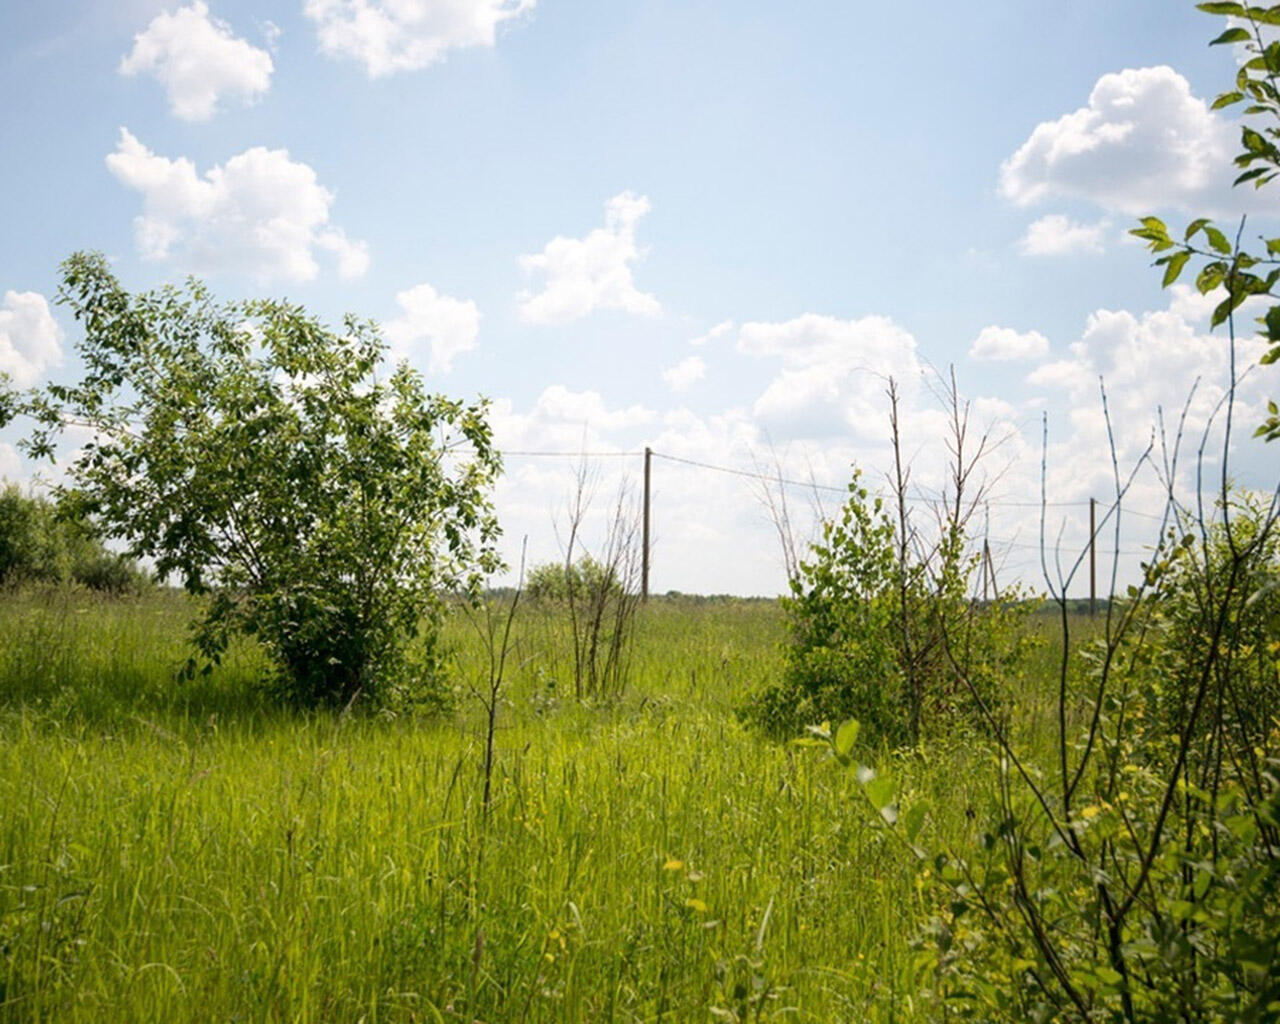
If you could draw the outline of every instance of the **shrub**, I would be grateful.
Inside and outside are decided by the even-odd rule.
[[[1022,623],[1031,607],[1015,592],[985,606],[971,599],[970,586],[980,560],[966,553],[962,532],[954,529],[924,558],[900,542],[900,529],[881,499],[871,497],[856,472],[838,518],[823,524],[821,537],[801,563],[782,602],[789,632],[782,681],[753,695],[742,711],[745,718],[777,736],[793,736],[815,723],[853,717],[878,738],[892,745],[916,742],[927,729],[979,721],[977,701],[996,706],[1003,688],[1018,671],[1031,638]],[[955,663],[958,659],[976,686],[972,691],[960,684]],[[942,643],[948,631],[954,642]]]
[[[572,592],[583,594],[603,594],[619,592],[622,588],[622,581],[604,565],[589,554],[585,554],[567,566],[564,562],[550,562],[534,567],[529,571],[525,587],[525,594],[529,599],[536,600],[565,602]]]
[[[1090,669],[1079,692],[1064,691],[1064,709],[1074,712],[1057,770],[1042,776],[1003,739],[994,802],[981,813],[977,848],[939,850],[931,863],[928,883],[942,907],[922,947],[939,1004],[983,1020],[1263,1021],[1280,1013],[1280,944],[1274,923],[1280,911],[1280,711],[1272,591],[1279,567],[1273,513],[1249,504],[1236,507],[1230,543],[1221,524],[1194,535],[1168,537],[1109,632],[1087,652]]]

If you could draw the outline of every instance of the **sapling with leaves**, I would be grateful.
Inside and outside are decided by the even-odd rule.
[[[883,744],[914,746],[929,736],[982,723],[970,694],[960,686],[941,646],[945,633],[961,639],[955,650],[992,705],[1017,669],[1032,638],[1019,624],[1031,608],[1013,591],[1004,600],[985,604],[976,600],[975,581],[981,558],[971,550],[970,526],[999,470],[988,465],[1002,438],[975,428],[953,372],[937,379],[936,392],[951,427],[944,439],[946,475],[941,498],[932,504],[933,522],[919,524],[903,433],[897,381],[887,380],[888,430],[894,461],[887,499],[872,494],[856,468],[839,514],[822,522],[820,535],[798,561],[783,603],[789,633],[782,680],[753,694],[740,713],[775,736],[792,737],[816,722],[854,716]]]

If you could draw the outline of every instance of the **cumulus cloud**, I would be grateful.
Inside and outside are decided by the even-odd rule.
[[[533,10],[537,0],[307,0],[303,12],[315,23],[321,49],[332,56],[352,58],[362,63],[369,77],[382,77],[397,71],[419,69],[441,61],[450,50],[494,46],[498,25]]]
[[[342,278],[359,277],[369,268],[367,244],[350,239],[329,221],[334,194],[322,186],[311,166],[292,160],[286,150],[253,147],[200,175],[188,158],[171,159],[155,154],[122,127],[116,150],[105,159],[109,170],[121,183],[142,194],[143,212],[134,219],[135,241],[140,255],[146,260],[173,260],[197,272],[242,271],[261,281],[277,279],[299,282],[314,279],[319,271],[317,250],[330,253]]]
[[[42,379],[50,368],[60,365],[62,360],[62,332],[52,315],[46,300],[40,293],[7,291],[0,309],[0,372],[8,375],[19,387],[29,387]]]
[[[637,222],[651,209],[648,198],[628,191],[613,197],[606,204],[605,226],[594,230],[582,238],[556,237],[546,245],[541,253],[520,256],[520,263],[525,272],[543,275],[543,287],[537,292],[524,291],[519,294],[519,315],[528,322],[546,325],[563,324],[582,318],[599,308],[651,316],[660,312],[659,301],[652,295],[639,291],[632,280],[632,267],[643,255],[634,240]]]
[[[1121,465],[1131,462],[1145,446],[1162,408],[1167,428],[1171,430],[1186,407],[1186,443],[1195,446],[1213,418],[1229,384],[1229,349],[1226,337],[1203,334],[1197,322],[1199,310],[1183,296],[1175,295],[1168,309],[1145,312],[1099,309],[1088,317],[1080,340],[1069,346],[1068,356],[1037,367],[1028,377],[1029,383],[1052,392],[1051,405],[1069,410],[1065,416],[1068,438],[1051,449],[1049,463],[1058,495],[1066,498],[1105,493],[1110,483],[1108,445],[1100,395],[1100,382],[1105,383]],[[1266,387],[1259,373],[1246,376],[1237,393],[1236,418],[1241,423],[1255,423],[1262,418]],[[1255,364],[1265,346],[1257,337],[1237,341],[1238,366],[1247,367]],[[1159,508],[1158,487],[1150,480],[1147,507]]]
[[[687,390],[691,385],[705,376],[706,368],[705,362],[701,357],[694,355],[685,358],[662,371],[663,379],[673,391],[680,391]]]
[[[1229,203],[1236,129],[1229,122],[1209,109],[1205,101],[1193,95],[1186,79],[1170,67],[1162,66],[1106,74],[1097,81],[1085,107],[1039,125],[1001,168],[1000,189],[1006,198],[1022,206],[1050,199],[1083,199],[1128,215],[1141,215],[1160,208],[1175,207],[1203,212],[1238,207],[1245,197],[1242,193]]]
[[[882,436],[884,432],[885,390],[891,376],[908,392],[914,391],[922,372],[913,335],[883,315],[850,320],[809,313],[784,322],[754,322],[742,324],[738,335],[737,350],[750,355],[781,359],[782,370],[755,401],[753,411],[762,424],[775,437],[828,437],[846,434]]]
[[[1020,250],[1026,255],[1050,256],[1080,253],[1101,253],[1104,249],[1104,236],[1107,226],[1106,220],[1091,224],[1079,223],[1062,214],[1048,214],[1031,223],[1019,243]]]
[[[213,116],[222,97],[236,97],[248,103],[269,90],[273,65],[270,54],[233,35],[228,24],[210,17],[208,6],[201,0],[191,5],[157,15],[145,30],[135,36],[133,48],[121,61],[118,71],[124,75],[150,74],[164,86],[173,115],[188,121],[205,121]]]
[[[599,392],[593,390],[577,391],[556,383],[544,389],[527,412],[517,412],[511,401],[503,399],[494,403],[492,419],[495,438],[499,446],[565,452],[617,449],[620,445],[630,446],[636,429],[649,427],[657,421],[658,413],[639,404],[613,408]]]
[[[689,344],[693,346],[701,346],[728,334],[733,330],[734,324],[734,320],[725,320],[718,323],[703,335],[690,339]]]
[[[383,332],[391,347],[391,354],[394,359],[411,357],[422,341],[430,346],[429,369],[432,373],[448,373],[456,356],[474,349],[479,327],[480,313],[474,301],[456,299],[439,293],[429,284],[424,283],[396,294],[396,300],[402,315],[384,323]]]
[[[1039,359],[1049,352],[1049,341],[1037,331],[1019,332],[1010,328],[992,325],[982,329],[969,351],[970,358],[987,361],[1007,361]]]
[[[800,485],[789,490],[794,526],[802,539],[811,528],[810,516],[834,511],[854,464],[874,491],[883,488],[892,465],[885,386],[889,374],[902,382],[903,450],[912,466],[912,505],[925,529],[932,513],[922,501],[946,487],[945,414],[938,408],[937,389],[925,385],[929,372],[910,334],[884,316],[847,320],[808,313],[784,322],[743,324],[734,335],[741,354],[777,363],[775,377],[754,402],[712,411],[619,404],[600,392],[551,387],[520,411],[508,401],[494,405],[494,432],[504,450],[618,452],[590,463],[595,506],[584,535],[589,546],[599,538],[621,480],[639,481],[643,446],[653,447],[653,588],[702,592],[777,593],[785,587],[775,532],[759,499],[761,481],[679,461],[688,460],[751,474],[778,454],[782,477],[837,489],[819,492]],[[1227,386],[1226,340],[1206,333],[1204,306],[1189,289],[1174,288],[1168,308],[1147,312],[1097,310],[1062,357],[1031,372],[1032,388],[985,394],[960,375],[960,388],[972,397],[972,439],[989,428],[993,451],[983,466],[990,486],[989,535],[1002,588],[1018,579],[1043,587],[1038,549],[1041,448],[1039,417],[1027,415],[1037,403],[1050,409],[1046,525],[1051,554],[1059,544],[1067,567],[1087,543],[1088,497],[1104,499],[1112,491],[1109,444],[1099,396],[1099,376],[1105,377],[1121,470],[1125,473],[1146,447],[1160,406],[1169,425],[1175,424],[1193,380],[1202,382],[1188,413],[1181,494],[1194,486],[1193,452]],[[576,460],[511,456],[495,499],[508,530],[506,556],[515,565],[527,533],[531,563],[563,556],[553,524],[564,525],[564,510],[574,489]],[[1133,579],[1145,545],[1152,541],[1163,499],[1158,475],[1149,467],[1139,474],[1122,526],[1120,586]],[[1237,423],[1256,423],[1269,387],[1265,376],[1255,373],[1240,390]],[[1236,444],[1264,464],[1254,477],[1268,480],[1267,446],[1251,442],[1241,427]],[[1262,346],[1256,339],[1239,343],[1240,365],[1254,364]],[[1072,595],[1087,587],[1087,576],[1074,580]],[[1249,458],[1240,459],[1241,479],[1248,481]],[[1109,531],[1101,555],[1113,544]]]

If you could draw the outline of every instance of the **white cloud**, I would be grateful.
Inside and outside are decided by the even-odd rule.
[[[1081,339],[1069,346],[1069,357],[1037,367],[1028,377],[1028,383],[1060,393],[1050,404],[1066,409],[1067,439],[1051,447],[1049,465],[1057,495],[1066,498],[1105,494],[1110,484],[1108,445],[1100,397],[1100,383],[1105,383],[1121,466],[1135,459],[1147,442],[1159,409],[1163,409],[1166,429],[1172,431],[1186,406],[1185,463],[1190,459],[1225,392],[1229,377],[1229,349],[1226,337],[1199,333],[1196,322],[1185,315],[1199,312],[1181,296],[1174,296],[1170,308],[1137,314],[1124,310],[1098,310],[1088,317]],[[1253,373],[1237,391],[1236,421],[1251,425],[1262,419],[1265,384],[1261,375]],[[1237,360],[1241,369],[1254,365],[1265,347],[1257,337],[1237,342]],[[1242,471],[1247,470],[1248,447],[1240,449]],[[1152,490],[1147,506],[1159,508],[1159,496]],[[1209,458],[1215,458],[1215,446],[1209,445]]]
[[[480,313],[474,301],[456,299],[439,293],[429,284],[424,283],[396,294],[396,300],[402,311],[400,316],[385,323],[382,331],[390,344],[392,359],[411,356],[419,342],[428,341],[430,346],[429,371],[442,374],[449,372],[455,357],[474,348],[479,327]]]
[[[317,249],[333,254],[340,277],[358,277],[368,269],[369,259],[366,243],[351,240],[329,220],[334,195],[321,185],[310,165],[291,160],[286,150],[253,147],[200,175],[189,158],[171,159],[155,154],[122,127],[117,150],[106,158],[107,167],[119,181],[143,195],[143,212],[134,220],[135,238],[140,255],[147,260],[175,260],[196,272],[242,271],[261,281],[279,278],[291,281],[309,281],[318,275]]]
[[[719,338],[731,332],[734,326],[734,320],[724,320],[711,328],[706,334],[690,339],[689,344],[693,346],[701,346],[711,341]]]
[[[701,357],[694,355],[685,358],[662,371],[663,379],[673,391],[682,391],[688,389],[691,385],[705,376],[706,364]]]
[[[751,473],[772,464],[769,452],[776,443],[783,477],[841,489],[855,464],[872,490],[883,490],[892,464],[884,378],[893,373],[902,383],[903,452],[910,464],[915,524],[927,530],[933,512],[918,499],[937,494],[946,483],[945,415],[938,409],[937,390],[922,383],[929,372],[909,333],[883,316],[849,320],[809,314],[779,323],[745,323],[737,333],[737,348],[746,355],[778,362],[776,376],[756,401],[712,412],[616,404],[604,393],[549,386],[530,407],[517,411],[508,400],[494,404],[494,431],[502,449],[618,452],[592,462],[596,505],[584,534],[589,544],[598,542],[616,487],[625,476],[638,485],[644,445],[653,447],[653,591],[778,593],[784,584],[776,533],[759,499],[760,481],[678,461],[682,459]],[[1204,334],[1202,306],[1191,293],[1172,289],[1169,308],[1144,313],[1098,310],[1063,357],[1032,372],[1034,388],[975,394],[961,373],[960,388],[972,395],[972,441],[990,425],[995,450],[984,464],[991,502],[976,529],[985,529],[987,512],[1001,587],[1021,578],[1040,588],[1040,426],[1031,389],[1049,410],[1047,539],[1051,572],[1059,544],[1066,567],[1086,545],[1089,496],[1104,500],[1114,487],[1097,379],[1105,376],[1122,473],[1143,452],[1159,405],[1172,427],[1195,377],[1202,386],[1190,409],[1181,476],[1184,498],[1194,484],[1194,449],[1224,391],[1227,368],[1225,339]],[[562,556],[553,522],[563,527],[576,459],[510,456],[496,495],[508,561],[518,563],[521,539],[528,534],[530,565]],[[1163,498],[1157,475],[1147,468],[1130,496],[1122,525],[1120,586],[1134,579],[1145,546],[1154,539]],[[1255,374],[1239,392],[1237,440],[1242,481],[1275,479],[1268,447],[1247,439],[1269,386],[1265,375]],[[811,530],[815,496],[833,512],[842,495],[800,486],[787,491],[793,524],[801,538]],[[1256,363],[1260,342],[1240,343],[1240,365]],[[1072,595],[1087,593],[1087,571],[1073,582]],[[1101,551],[1104,568],[1112,540],[1109,523]],[[1250,477],[1250,459],[1262,467]]]
[[[1088,200],[1106,209],[1137,216],[1169,206],[1209,213],[1225,208],[1238,208],[1245,198],[1243,193],[1229,203],[1235,129],[1192,93],[1186,79],[1167,65],[1106,74],[1096,82],[1086,106],[1037,126],[1020,148],[1002,165],[1000,185],[1003,196],[1020,205],[1061,198]]]
[[[449,50],[493,46],[498,25],[534,9],[537,0],[305,0],[304,13],[316,24],[321,50],[333,56],[350,57],[363,63],[370,78],[399,71],[423,68],[443,60]]]
[[[850,432],[858,436],[883,436],[888,379],[893,376],[906,394],[914,393],[922,371],[911,334],[884,316],[869,316],[851,321],[809,313],[784,322],[743,324],[738,335],[738,350],[749,355],[780,358],[783,368],[754,403],[757,420],[776,438],[841,436]]]
[[[1042,358],[1049,352],[1049,343],[1045,336],[1036,331],[1019,332],[1010,328],[992,325],[982,329],[969,350],[970,357],[977,360],[996,361],[1026,360]]]
[[[605,226],[594,230],[581,239],[558,236],[548,243],[540,254],[522,255],[519,262],[525,271],[544,274],[544,283],[540,292],[520,292],[519,314],[527,321],[545,325],[564,324],[585,316],[597,309],[609,309],[650,316],[660,313],[660,304],[654,296],[637,290],[632,279],[632,266],[642,255],[635,242],[636,223],[650,210],[649,198],[628,191],[613,197],[606,204]]]
[[[494,403],[492,420],[496,442],[503,448],[513,447],[562,452],[573,452],[583,450],[617,449],[619,444],[629,445],[634,430],[654,424],[658,417],[656,412],[638,404],[612,409],[600,393],[592,390],[575,391],[558,384],[545,388],[527,413],[517,413],[509,400],[500,400]]]
[[[1029,225],[1019,244],[1021,251],[1028,255],[1064,255],[1081,252],[1090,253],[1101,253],[1104,249],[1103,239],[1108,223],[1104,221],[1093,224],[1082,224],[1060,214],[1049,214],[1038,219]]]
[[[174,115],[187,121],[204,121],[213,116],[222,97],[237,97],[248,103],[269,90],[273,65],[270,54],[233,35],[228,24],[210,17],[207,5],[200,0],[189,6],[158,14],[144,31],[135,36],[133,48],[121,61],[119,72],[125,75],[150,74],[164,86]]]
[[[40,381],[49,368],[60,365],[62,360],[61,330],[52,315],[46,300],[40,293],[7,291],[0,309],[0,373],[8,374],[19,387],[28,387]]]

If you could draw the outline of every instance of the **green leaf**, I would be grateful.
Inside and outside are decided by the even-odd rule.
[[[918,801],[909,806],[902,818],[907,837],[909,842],[914,842],[920,831],[930,809],[928,801]]]
[[[1263,320],[1266,328],[1266,332],[1268,339],[1274,342],[1280,342],[1280,305],[1270,307]]]
[[[844,722],[839,728],[835,737],[835,748],[838,754],[847,757],[850,753],[857,739],[860,727],[858,720],[851,719]]]
[[[1196,233],[1210,223],[1209,218],[1198,218],[1190,223],[1187,227],[1184,234],[1184,241],[1189,242]]]
[[[1235,178],[1233,182],[1233,186],[1237,185],[1260,178],[1270,172],[1269,167],[1263,166],[1249,169]]]
[[[1211,225],[1206,225],[1204,231],[1211,247],[1216,251],[1223,254],[1230,254],[1232,250],[1230,242],[1222,231]]]
[[[1211,317],[1211,328],[1216,327],[1227,320],[1231,314],[1247,297],[1247,293],[1239,292],[1223,300],[1215,309]]]
[[[1205,294],[1219,287],[1224,279],[1227,268],[1225,264],[1220,262],[1215,262],[1206,265],[1201,271],[1197,278],[1196,284],[1200,294]]]
[[[864,788],[868,799],[877,810],[881,810],[893,802],[896,787],[891,779],[886,776],[877,776],[866,783]]]
[[[1196,5],[1197,9],[1209,14],[1230,15],[1245,17],[1245,6],[1239,3],[1223,2],[1201,2]]]
[[[1188,250],[1182,250],[1167,258],[1167,264],[1162,284],[1163,287],[1168,287],[1177,281],[1191,254]]]
[[[1248,31],[1240,27],[1234,27],[1228,29],[1220,35],[1211,41],[1209,45],[1218,45],[1252,41],[1253,37]]]

